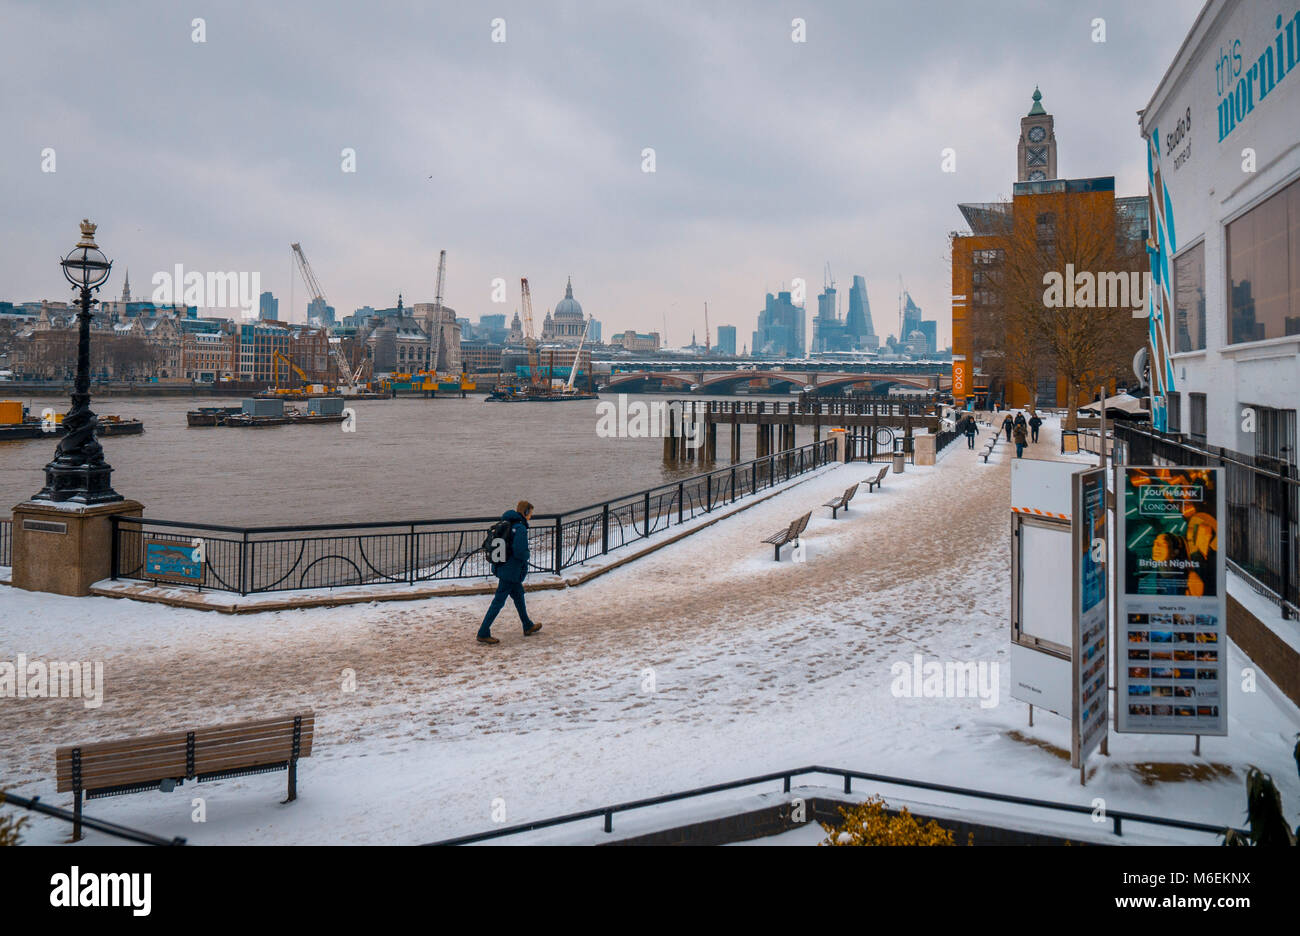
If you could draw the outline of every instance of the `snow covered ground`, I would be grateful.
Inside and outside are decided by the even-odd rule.
[[[0,587],[0,660],[103,661],[106,689],[102,706],[88,710],[80,700],[0,699],[0,786],[68,806],[72,797],[54,790],[54,746],[314,708],[317,715],[317,746],[299,768],[299,801],[283,807],[284,774],[260,775],[89,802],[86,813],[196,843],[406,843],[425,842],[614,803],[814,763],[1084,804],[1102,796],[1108,807],[1224,824],[1243,821],[1245,768],[1253,764],[1273,773],[1293,822],[1300,807],[1300,786],[1291,756],[1300,714],[1267,680],[1249,695],[1230,679],[1230,737],[1204,739],[1197,759],[1190,738],[1111,734],[1110,757],[1093,756],[1084,788],[1068,762],[1068,722],[1043,712],[1028,729],[1025,707],[1008,697],[1009,463],[1015,448],[1002,442],[987,466],[959,440],[932,469],[911,466],[833,520],[821,504],[870,472],[862,463],[833,468],[729,519],[576,588],[533,593],[528,605],[544,632],[525,640],[509,606],[493,628],[503,643],[486,648],[472,639],[488,599],[483,596],[231,615],[105,598],[61,598]],[[1000,663],[999,705],[983,708],[977,698],[895,698],[890,666],[919,654],[926,660]],[[774,561],[762,538],[811,508],[804,562]],[[25,840],[43,844],[64,840],[66,824],[34,817]],[[1050,422],[1029,457],[1053,457],[1059,436]],[[206,800],[207,822],[191,822],[194,796]],[[599,823],[564,840],[600,840]],[[1248,660],[1231,645],[1230,670],[1238,673]],[[356,689],[346,692],[347,670],[355,672]]]

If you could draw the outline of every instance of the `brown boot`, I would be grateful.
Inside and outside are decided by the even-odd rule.
[[[532,626],[524,631],[524,636],[526,637],[538,633],[542,628],[541,624],[534,623]]]
[[[501,643],[499,639],[491,636],[485,637],[480,636],[476,638],[478,642],[482,644],[493,645]]]

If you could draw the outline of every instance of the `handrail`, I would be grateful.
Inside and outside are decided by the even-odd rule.
[[[998,802],[1083,814],[1095,813],[1093,805],[1061,803],[1039,799],[869,773],[848,769],[812,765],[712,785],[583,811],[503,828],[446,839],[428,845],[459,845],[483,841],[604,816],[604,831],[611,834],[613,814],[783,779],[783,792],[790,793],[792,777],[812,774],[825,774],[843,777],[845,794],[852,793],[851,781],[855,779],[938,792],[945,792]],[[1115,836],[1122,836],[1122,820],[1216,834],[1224,833],[1228,827],[1108,809],[1103,813],[1112,823]]]
[[[79,816],[67,810],[40,802],[40,797],[25,798],[11,793],[0,793],[0,806],[10,804],[69,822],[74,822],[109,835],[146,845],[169,846],[186,845],[186,839],[182,837],[174,837],[170,839],[137,830],[116,823],[96,819],[83,815]]]
[[[439,518],[421,520],[366,521],[349,523],[244,527],[198,522],[176,521],[139,517],[114,515],[110,518],[115,524],[149,525],[255,535],[336,530],[381,529],[393,527],[428,526],[451,524],[492,524],[500,520],[499,516]],[[680,487],[735,470],[749,468],[757,464],[766,464],[774,457],[796,456],[801,452],[832,445],[832,440],[827,439],[742,462],[627,494],[616,495],[605,500],[557,513],[535,513],[533,520],[562,520],[573,515],[597,509],[607,504],[656,493],[674,491]]]

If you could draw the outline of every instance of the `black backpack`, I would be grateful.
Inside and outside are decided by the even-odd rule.
[[[505,561],[509,561],[513,556],[513,531],[514,521],[503,519],[498,521],[490,527],[480,549],[486,554],[489,562],[495,564],[492,558],[495,552],[495,544],[499,539],[505,542]]]

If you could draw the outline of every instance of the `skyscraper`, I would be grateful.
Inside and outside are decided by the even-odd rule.
[[[781,291],[775,297],[770,293],[766,295],[765,308],[758,315],[758,326],[753,335],[753,353],[775,356],[804,357],[805,309],[793,304],[791,291]]]
[[[736,348],[737,330],[735,326],[727,325],[719,325],[718,330],[717,345],[716,349],[719,354],[735,356],[736,352]]]
[[[269,290],[260,294],[259,305],[259,318],[266,320],[278,320],[278,301]]]
[[[856,348],[870,350],[876,350],[879,345],[879,340],[874,330],[864,276],[854,275],[850,292],[849,311],[845,323],[845,330]]]

